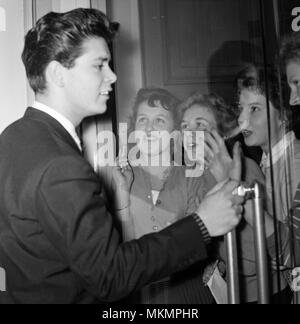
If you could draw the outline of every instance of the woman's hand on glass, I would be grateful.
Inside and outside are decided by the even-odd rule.
[[[112,174],[113,188],[116,195],[116,208],[117,210],[121,210],[129,207],[130,197],[130,191],[133,180],[133,174],[132,169],[129,163],[121,162],[117,160],[116,162],[116,166],[112,168]]]
[[[239,141],[236,143],[233,150],[233,157],[232,159],[226,147],[224,139],[220,136],[216,130],[212,130],[211,132],[205,132],[205,152],[206,158],[210,161],[208,165],[211,172],[214,176],[218,183],[229,178],[236,181],[240,181],[241,179],[242,168],[241,155],[241,149]]]

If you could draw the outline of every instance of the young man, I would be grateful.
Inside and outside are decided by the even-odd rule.
[[[0,293],[0,303],[87,303],[116,301],[151,281],[156,281],[206,258],[210,236],[219,236],[231,231],[240,221],[243,199],[232,194],[238,183],[231,180],[207,196],[196,213],[158,233],[146,236],[138,240],[122,244],[118,233],[101,197],[101,182],[81,153],[81,148],[75,129],[85,117],[104,113],[112,84],[116,81],[116,76],[109,67],[110,55],[108,44],[112,39],[114,32],[106,16],[95,9],[76,9],[66,13],[50,13],[40,19],[27,35],[22,56],[29,82],[36,95],[36,102],[26,112],[24,117],[7,128],[0,137],[0,177],[1,181],[0,204],[0,266],[5,269],[7,276],[7,293]]]

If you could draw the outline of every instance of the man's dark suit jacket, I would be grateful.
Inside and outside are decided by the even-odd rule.
[[[112,302],[120,299],[149,282],[154,281],[186,268],[195,262],[206,258],[206,247],[199,227],[191,216],[184,219],[159,233],[146,236],[138,240],[122,244],[112,218],[105,206],[105,202],[101,197],[101,182],[88,163],[82,156],[71,136],[57,121],[47,114],[29,107],[23,118],[8,127],[0,137],[0,267],[5,268],[7,279],[7,292],[0,292],[0,303],[77,303]]]

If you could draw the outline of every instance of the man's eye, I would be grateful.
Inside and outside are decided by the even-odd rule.
[[[101,70],[105,67],[105,65],[103,62],[95,65],[96,69]]]

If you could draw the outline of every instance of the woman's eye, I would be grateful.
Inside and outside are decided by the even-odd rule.
[[[251,108],[251,112],[255,112],[259,111],[259,107],[255,106],[252,106]]]
[[[209,126],[208,125],[202,122],[198,122],[196,123],[197,129],[205,129]]]
[[[146,122],[146,118],[140,118],[139,120],[138,118],[138,123],[142,124]]]
[[[186,130],[188,127],[188,125],[186,124],[181,124],[181,128],[182,130]]]
[[[160,124],[165,124],[165,120],[160,118],[156,120],[158,121],[157,122]]]

